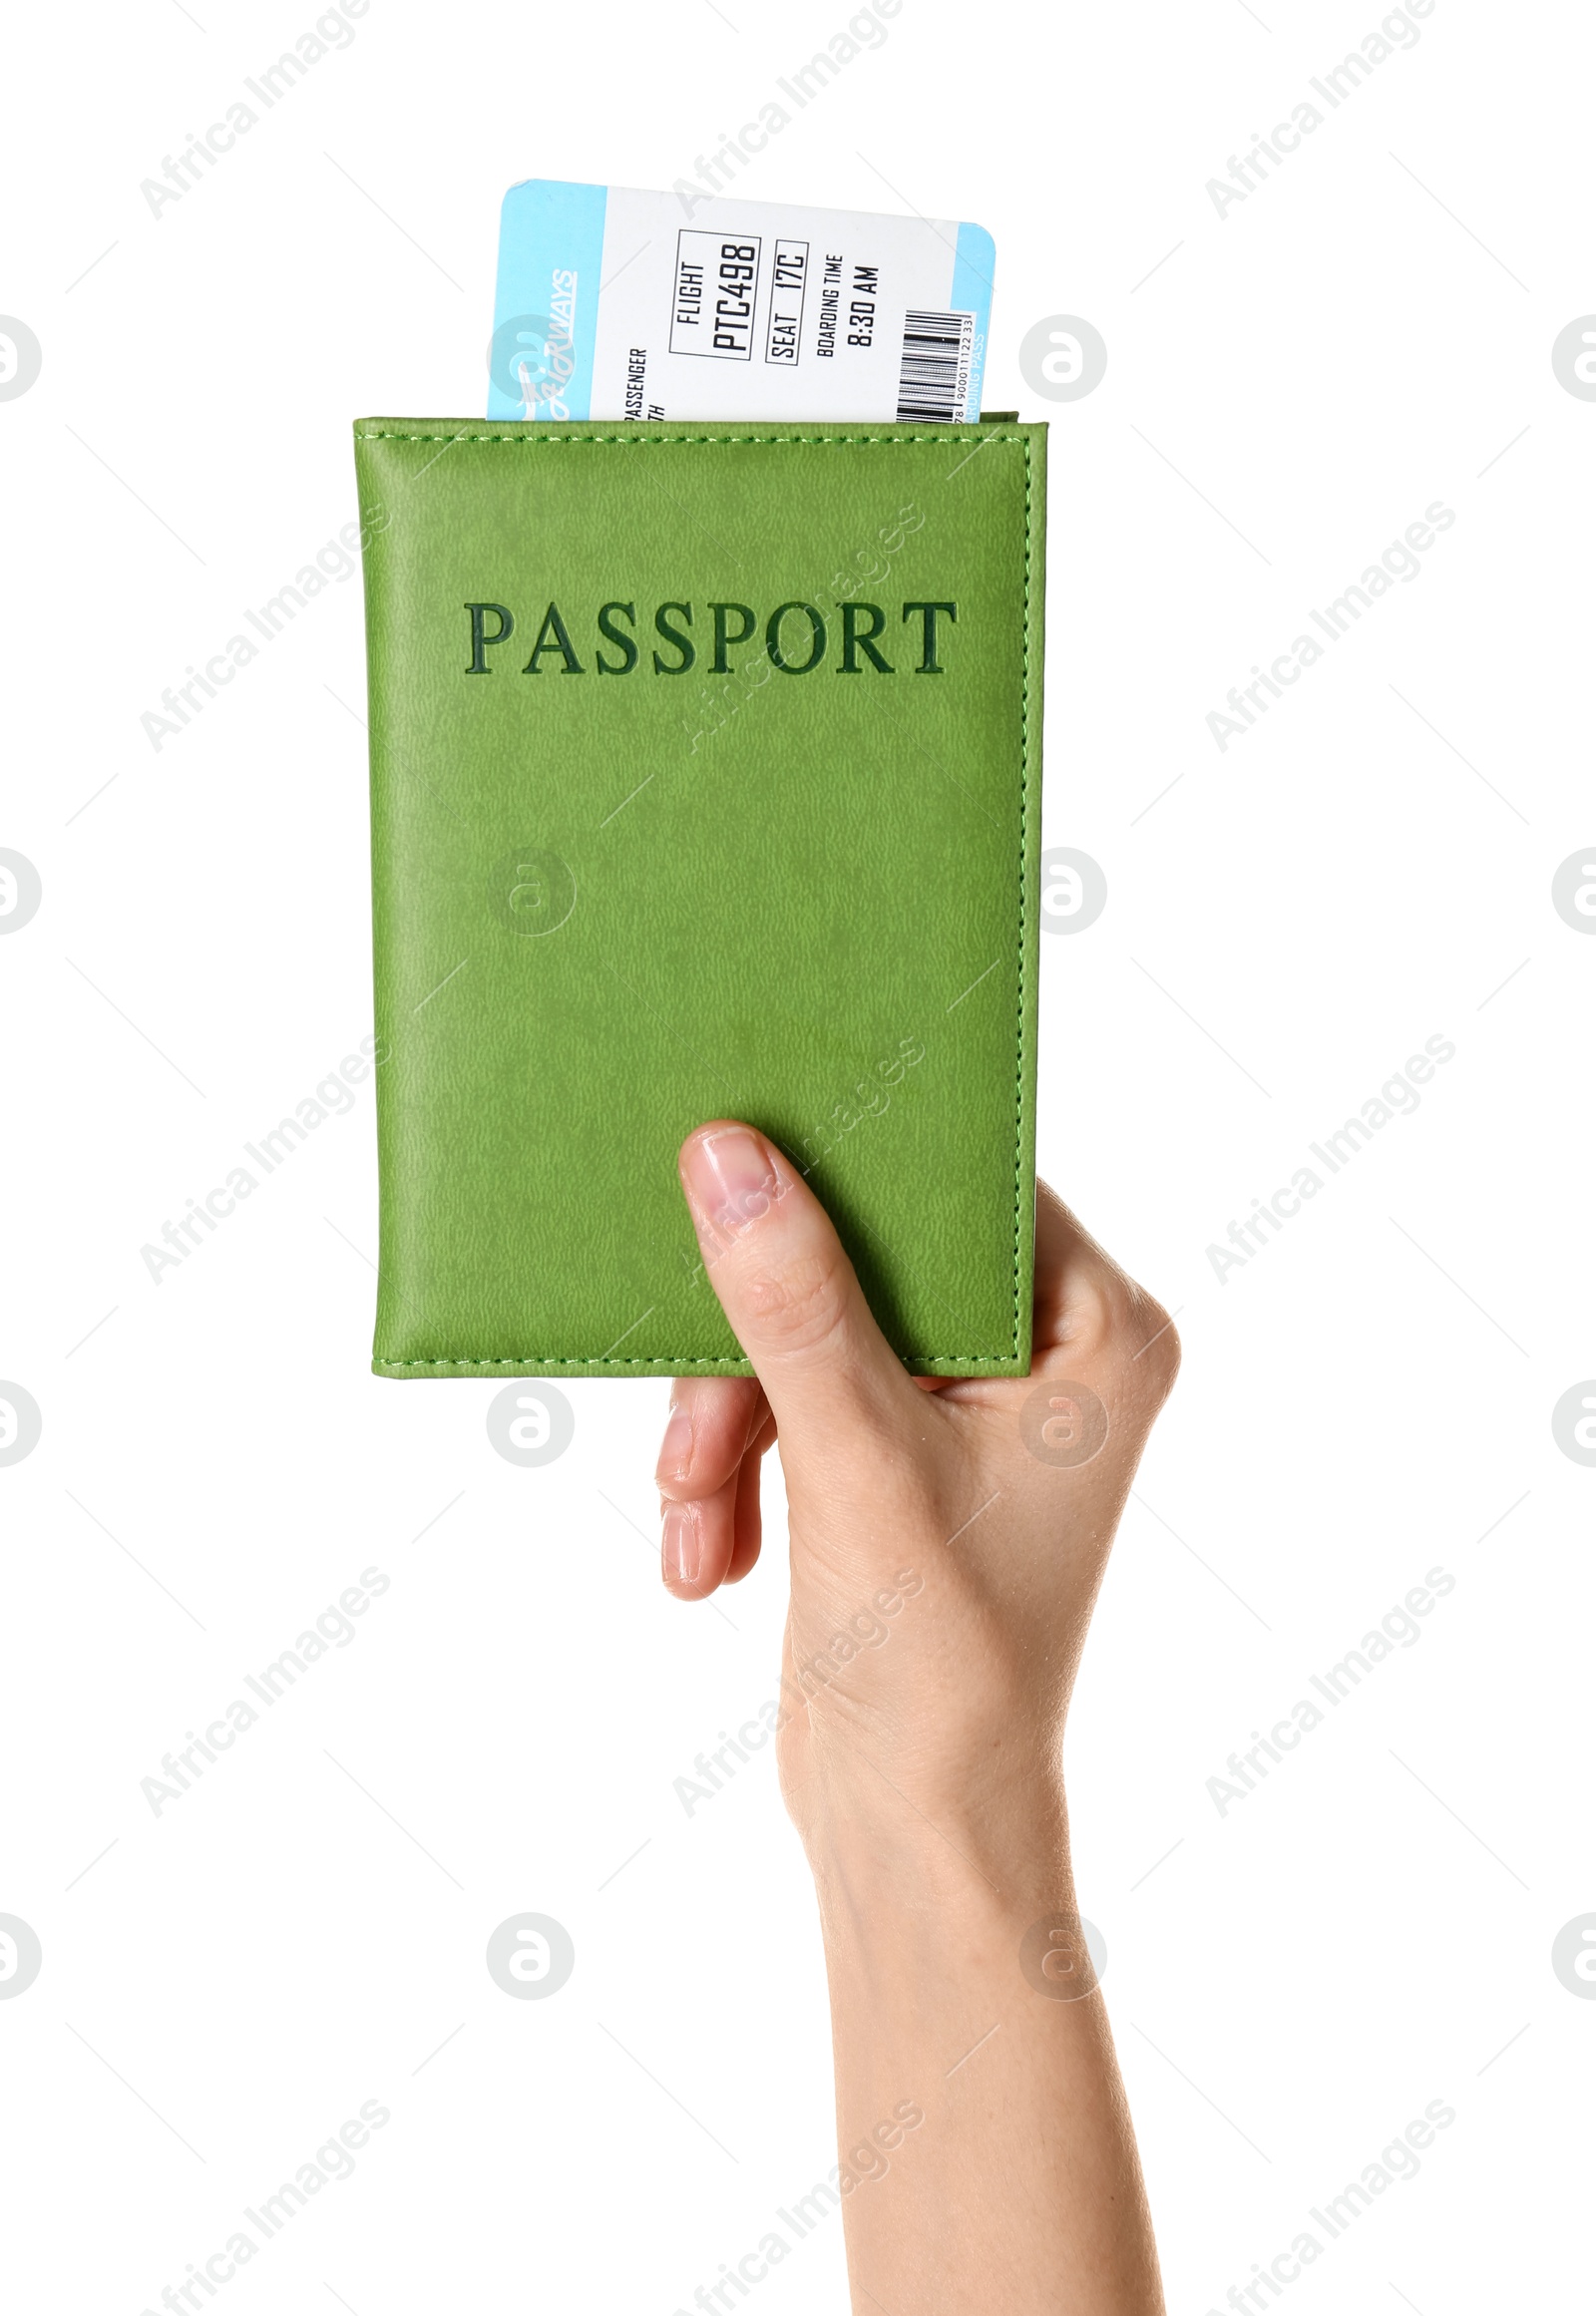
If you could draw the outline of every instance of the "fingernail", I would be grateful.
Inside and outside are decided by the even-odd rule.
[[[764,1143],[746,1128],[736,1125],[690,1141],[683,1157],[683,1174],[704,1220],[719,1230],[737,1236],[770,1209],[778,1193],[778,1181]]]
[[[700,1545],[695,1507],[687,1504],[672,1504],[665,1507],[662,1538],[662,1564],[666,1580],[689,1586],[696,1584],[700,1557]]]
[[[662,1439],[656,1469],[656,1479],[682,1481],[688,1477],[692,1455],[693,1427],[691,1418],[684,1405],[672,1404]]]

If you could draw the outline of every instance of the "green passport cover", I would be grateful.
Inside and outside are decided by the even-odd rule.
[[[373,1371],[389,1376],[749,1372],[706,1278],[676,1176],[675,1151],[689,1129],[715,1115],[748,1119],[788,1152],[832,1214],[882,1328],[913,1372],[1024,1373],[1030,1352],[1045,427],[1004,422],[963,426],[366,420],[356,422],[368,646],[381,1246]]]

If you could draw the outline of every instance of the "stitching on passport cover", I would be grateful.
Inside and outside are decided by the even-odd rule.
[[[522,433],[514,434],[418,434],[388,430],[363,431],[355,429],[355,440],[454,443],[463,441],[517,445],[552,444],[579,446],[586,444],[622,444],[633,447],[654,446],[736,444],[802,444],[853,447],[864,444],[948,446],[950,442],[967,440],[967,436],[950,429],[934,437],[896,435],[676,435],[662,436],[630,432],[613,436]],[[994,433],[984,436],[981,448],[989,442],[1018,443],[1025,448],[1028,475],[1029,443],[1025,436]]]
[[[1026,892],[1030,831],[1030,737],[1028,713],[1032,551],[1030,437],[996,433],[985,435],[981,447],[993,441],[1019,445],[1024,453],[1025,477],[1021,696],[1021,799],[1019,920],[1020,971],[1016,993],[1015,1158],[1011,1356],[1017,1357],[1019,1331],[1019,1267],[1022,1215],[1023,1034],[1028,981],[1026,951]],[[615,435],[415,433],[355,428],[355,440],[450,444],[462,441],[516,445],[625,444],[632,447],[729,444],[798,444],[833,447],[871,445],[947,447],[968,437],[944,432],[936,436],[872,435],[648,435],[629,432]],[[395,1373],[442,1369],[462,1374],[538,1365],[594,1371],[650,1372],[667,1360],[673,1369],[748,1372],[748,1361],[731,1358],[689,1358],[665,1351],[640,1359],[559,1358],[534,1352],[493,1359],[466,1360],[443,1357],[372,1361],[373,1368]],[[951,1361],[979,1369],[1003,1363],[988,1353],[928,1353],[920,1363]]]

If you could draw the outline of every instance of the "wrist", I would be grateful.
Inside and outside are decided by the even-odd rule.
[[[846,1841],[812,1859],[835,2031],[842,2042],[865,2040],[876,2054],[863,2071],[940,2108],[942,2083],[924,2078],[928,2052],[938,2056],[934,2076],[946,2075],[998,2028],[1051,2034],[1100,2031],[1096,1967],[1078,1910],[1064,1829],[1033,1826],[1023,1848],[1005,1844],[1003,1854],[956,1852],[935,1837],[912,1848]]]
[[[957,1803],[932,1800],[883,1783],[869,1806],[836,1806],[833,1799],[803,1813],[800,1829],[815,1882],[826,1940],[864,1942],[896,1936],[895,1926],[913,1917],[977,1916],[1031,1920],[1073,1907],[1067,1812],[1060,1777],[1043,1766],[1022,1778],[1007,1777],[999,1788],[972,1792]]]

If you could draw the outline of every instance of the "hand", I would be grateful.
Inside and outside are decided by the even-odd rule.
[[[1058,1774],[1063,1722],[1082,1641],[1120,1511],[1145,1440],[1178,1366],[1178,1343],[1168,1316],[1099,1249],[1046,1187],[1038,1184],[1032,1369],[1029,1378],[912,1379],[878,1329],[829,1220],[787,1157],[748,1127],[722,1120],[697,1129],[681,1149],[680,1173],[710,1280],[757,1376],[679,1379],[656,1475],[664,1502],[663,1579],[679,1598],[695,1601],[748,1574],[760,1553],[759,1462],[778,1434],[789,1503],[791,1584],[779,1755],[787,1803],[811,1847],[839,1824],[882,1821],[885,1784],[952,1837],[1001,1846],[1005,1822],[1061,1814]]]
[[[1038,1185],[1032,1373],[1023,1379],[913,1380],[878,1330],[830,1222],[787,1158],[746,1126],[721,1120],[688,1137],[679,1163],[708,1275],[757,1375],[678,1381],[660,1461],[666,1584],[683,1599],[701,1599],[750,1570],[759,1552],[759,1460],[778,1435],[789,1503],[791,1587],[777,1747],[783,1790],[815,1871],[832,2007],[840,2159],[835,2171],[857,2308],[1047,2316],[1066,2306],[1102,2316],[1158,2316],[1163,2308],[1151,2224],[1105,2015],[1074,1907],[1061,1767],[1062,1729],[1079,1653],[1125,1493],[1179,1358],[1172,1324]]]

